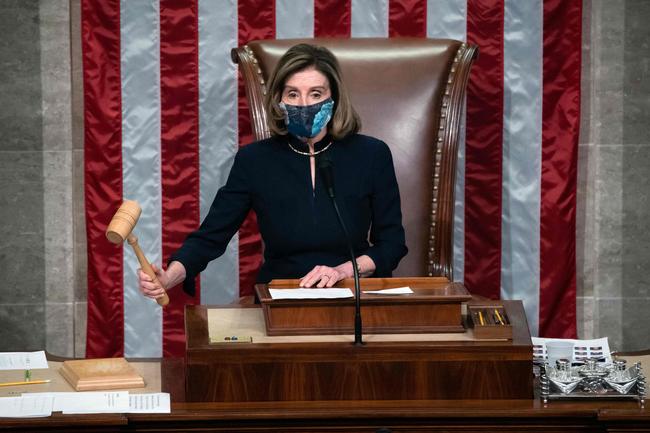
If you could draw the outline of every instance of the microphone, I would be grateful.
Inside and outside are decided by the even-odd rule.
[[[328,195],[331,199],[335,199],[335,195],[333,173],[333,164],[329,154],[325,154],[320,157],[318,161],[318,165],[324,185]],[[347,237],[347,231],[346,234]]]
[[[356,258],[350,237],[338,207],[335,196],[333,169],[333,162],[328,154],[324,153],[318,159],[318,166],[326,191],[332,202],[340,226],[343,232],[348,248],[353,268],[353,272],[355,289],[355,309],[354,330],[355,336],[354,345],[363,345],[362,336],[362,327],[360,298],[361,294],[358,268]]]

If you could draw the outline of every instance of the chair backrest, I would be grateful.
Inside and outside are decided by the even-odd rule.
[[[459,131],[469,70],[477,52],[476,47],[454,40],[410,38],[370,39],[306,39],[253,41],[232,51],[232,58],[239,66],[245,85],[255,135],[257,139],[267,138],[270,134],[266,121],[266,111],[263,105],[266,81],[281,56],[293,45],[304,42],[325,46],[337,56],[354,106],[362,120],[362,133],[381,139],[388,144],[392,152],[401,195],[403,219],[409,253],[402,261],[395,272],[395,276],[445,276],[452,279],[453,250],[454,190]]]

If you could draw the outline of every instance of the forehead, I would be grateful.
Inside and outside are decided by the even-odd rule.
[[[296,72],[288,77],[285,83],[285,87],[304,88],[322,87],[329,88],[329,82],[326,76],[319,71],[312,67]]]

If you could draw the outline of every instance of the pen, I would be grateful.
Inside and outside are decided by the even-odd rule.
[[[505,325],[505,323],[503,319],[502,319],[500,314],[498,310],[495,307],[494,312],[498,321],[501,325]]]
[[[48,379],[46,380],[34,380],[26,381],[8,382],[0,383],[0,387],[11,386],[24,385],[39,384],[43,384],[51,382],[52,381]]]
[[[501,321],[502,321],[504,325],[507,325],[509,323],[504,310],[500,310],[504,312],[499,312],[499,317]]]
[[[483,317],[482,311],[478,311],[479,319],[481,325],[485,325],[485,323]]]

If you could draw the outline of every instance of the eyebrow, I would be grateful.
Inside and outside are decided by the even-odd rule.
[[[328,88],[325,86],[314,86],[309,89],[310,91],[317,90],[325,90]],[[284,90],[298,90],[298,88],[294,86],[285,85]]]

